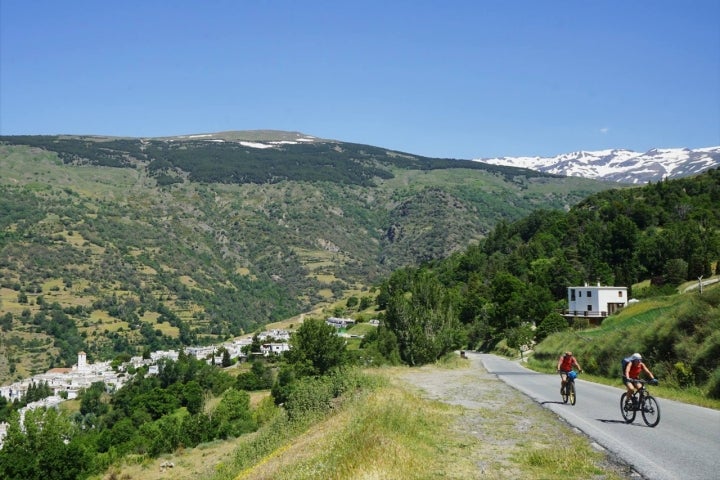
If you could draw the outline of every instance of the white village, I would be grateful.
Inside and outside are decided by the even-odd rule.
[[[56,408],[64,401],[77,398],[80,392],[97,382],[102,382],[107,392],[113,392],[123,387],[133,376],[129,372],[147,366],[147,375],[154,375],[158,374],[158,364],[161,359],[177,360],[180,352],[176,350],[151,352],[150,357],[134,356],[127,362],[113,368],[110,361],[88,363],[85,351],[78,352],[77,363],[70,368],[55,368],[9,385],[0,386],[0,395],[10,402],[23,399],[32,385],[47,385],[54,393],[50,396],[28,404],[19,411],[22,420],[26,411],[38,408]],[[190,357],[219,365],[222,361],[222,352],[227,351],[231,360],[240,362],[248,359],[249,347],[253,341],[252,337],[243,337],[218,345],[188,347],[182,350]],[[260,344],[259,356],[279,355],[290,348],[290,331],[274,329],[262,332],[257,335]],[[8,424],[4,422],[0,424],[0,447],[1,449]],[[329,324],[338,325],[337,319],[328,320]],[[343,319],[345,325],[353,320]]]

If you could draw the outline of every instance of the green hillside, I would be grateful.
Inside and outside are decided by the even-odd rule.
[[[650,298],[631,305],[616,315],[609,318],[598,328],[565,331],[552,334],[535,347],[531,362],[541,368],[554,371],[559,353],[569,349],[580,359],[583,369],[590,374],[616,380],[617,385],[622,374],[619,360],[635,352],[642,352],[654,374],[661,380],[662,385],[678,388],[691,395],[720,399],[720,370],[718,363],[720,356],[720,286],[716,283],[703,289],[702,295],[697,289],[686,293]],[[706,406],[719,406],[717,401]]]
[[[569,347],[583,354],[588,371],[610,377],[616,376],[621,356],[640,350],[672,387],[695,387],[700,394],[720,399],[720,344],[717,288],[710,288],[692,301],[673,297],[689,282],[696,286],[699,278],[707,279],[720,274],[720,170],[714,169],[692,178],[668,180],[640,187],[606,191],[588,197],[567,212],[539,210],[516,222],[500,222],[483,241],[445,259],[395,271],[381,286],[378,301],[386,310],[385,323],[388,331],[378,330],[378,346],[393,338],[403,362],[414,365],[432,362],[453,349],[463,348],[489,350],[510,347],[509,353],[538,342],[539,361],[547,361]],[[605,319],[600,330],[587,330],[588,318],[566,319],[559,312],[567,308],[567,287],[591,283],[628,287],[628,297],[641,301],[618,316]],[[572,328],[572,332],[553,337],[553,333]],[[545,338],[557,338],[552,343],[542,343]]]
[[[514,221],[537,209],[566,209],[593,193],[609,188],[609,184],[574,178],[560,178],[528,171],[461,160],[431,159],[369,146],[315,139],[312,143],[291,143],[303,135],[289,132],[225,132],[205,141],[196,138],[138,139],[60,136],[0,137],[0,321],[0,383],[29,376],[55,366],[72,366],[79,350],[87,351],[89,361],[188,344],[216,342],[352,295],[370,296],[369,288],[397,268],[445,257],[483,239],[499,221]],[[273,147],[261,149],[244,146],[238,142],[275,142]]]

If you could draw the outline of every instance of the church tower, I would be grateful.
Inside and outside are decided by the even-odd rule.
[[[87,367],[86,360],[86,353],[82,351],[78,353],[77,371],[81,372],[85,371]]]

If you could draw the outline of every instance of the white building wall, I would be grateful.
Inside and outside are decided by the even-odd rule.
[[[609,305],[619,304],[621,308],[627,304],[627,287],[602,286],[586,286],[568,287],[568,311],[589,312],[599,314],[602,312],[609,313]]]

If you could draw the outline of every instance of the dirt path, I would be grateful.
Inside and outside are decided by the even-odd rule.
[[[528,397],[507,385],[485,370],[479,356],[468,355],[466,367],[451,369],[428,366],[403,373],[400,378],[421,391],[426,398],[463,407],[463,412],[452,429],[465,435],[472,435],[483,446],[470,452],[483,478],[519,478],[522,474],[517,460],[529,449],[540,451],[547,449],[568,448],[568,445],[579,445],[591,453],[600,452],[594,465],[603,472],[588,478],[596,479],[613,478],[641,478],[628,467],[609,455],[578,430],[571,427],[550,411],[537,404]],[[568,442],[568,436],[573,437],[576,443]]]

